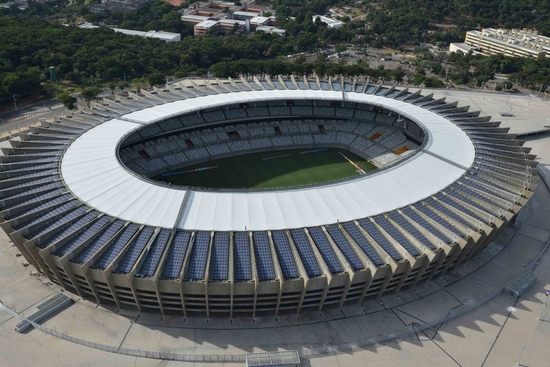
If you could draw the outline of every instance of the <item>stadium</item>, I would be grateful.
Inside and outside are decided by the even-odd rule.
[[[325,79],[290,76],[198,81],[187,80],[161,88],[107,98],[71,116],[32,128],[31,132],[12,137],[2,149],[0,192],[1,226],[31,265],[65,289],[98,303],[168,313],[219,315],[277,315],[282,312],[300,313],[389,294],[441,275],[477,254],[511,221],[532,195],[538,180],[534,154],[497,122],[457,103],[359,79],[329,78]]]

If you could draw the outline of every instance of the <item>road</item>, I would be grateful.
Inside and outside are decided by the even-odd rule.
[[[0,135],[26,127],[34,123],[59,116],[64,112],[64,106],[53,98],[52,100],[41,101],[33,105],[23,107],[20,109],[1,114],[0,115]]]

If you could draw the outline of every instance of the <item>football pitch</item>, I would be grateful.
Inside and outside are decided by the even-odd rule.
[[[269,151],[242,155],[213,160],[186,167],[154,177],[155,180],[177,185],[214,188],[272,188],[319,183],[357,175],[357,169],[346,157],[355,163],[365,172],[376,170],[375,166],[351,152],[339,149],[329,148],[311,149],[300,149]]]

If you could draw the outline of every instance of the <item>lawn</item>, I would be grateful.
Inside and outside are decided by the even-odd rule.
[[[270,151],[242,155],[219,159],[181,168],[175,171],[165,173],[153,178],[156,180],[177,185],[217,188],[272,188],[319,183],[347,177],[357,175],[356,168],[339,153],[341,153],[350,159],[366,172],[377,169],[374,165],[354,154],[344,150],[328,148],[320,149],[301,149]]]

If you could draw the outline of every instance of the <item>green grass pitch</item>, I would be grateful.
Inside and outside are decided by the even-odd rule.
[[[376,170],[375,166],[351,152],[339,149],[329,148],[316,149],[312,148],[270,151],[242,155],[213,160],[186,167],[154,177],[155,180],[177,185],[214,188],[270,188],[312,184],[324,182],[356,175],[356,168],[342,156],[340,152],[360,166],[365,172]]]

